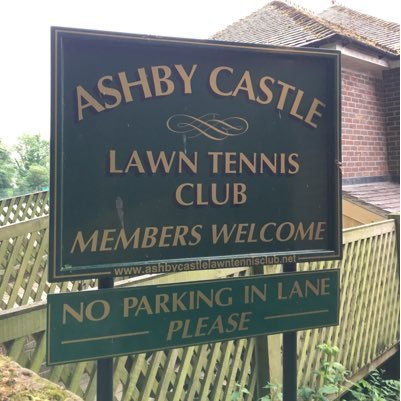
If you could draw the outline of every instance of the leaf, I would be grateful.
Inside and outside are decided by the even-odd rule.
[[[302,386],[298,391],[298,396],[305,400],[309,400],[310,398],[315,392],[312,388],[306,386]]]
[[[337,386],[333,384],[328,384],[330,385],[326,385],[322,386],[319,390],[319,393],[325,395],[336,394],[339,390],[338,386]]]
[[[232,393],[231,396],[231,401],[238,401],[241,394],[240,392],[236,391]]]

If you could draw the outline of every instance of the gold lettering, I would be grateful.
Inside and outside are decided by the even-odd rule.
[[[118,174],[123,173],[123,170],[117,169],[116,166],[116,151],[114,150],[109,150],[109,173],[114,174]]]
[[[81,253],[85,251],[86,248],[90,245],[91,252],[96,252],[97,248],[97,245],[99,230],[95,230],[86,243],[83,237],[82,231],[78,231],[75,238],[74,242],[70,251],[70,253],[74,253],[75,251],[76,246],[78,245]]]
[[[299,114],[298,113],[299,106],[301,102],[302,98],[304,94],[304,91],[298,89],[296,96],[296,97],[290,111],[290,114],[297,118],[301,120],[303,120],[303,116]]]
[[[320,285],[321,291],[321,295],[330,295],[330,290],[329,292],[330,286],[330,279],[328,278],[323,278],[325,279],[321,279]]]
[[[138,299],[135,297],[128,297],[123,299],[123,315],[125,318],[129,316],[129,310],[133,308],[137,307],[138,303]]]
[[[238,205],[246,203],[247,199],[246,190],[247,188],[245,184],[241,183],[234,183],[233,186],[233,203],[234,205]]]
[[[146,296],[142,296],[138,304],[138,307],[135,313],[135,316],[138,316],[141,310],[146,311],[146,312],[148,315],[152,315],[153,313],[152,309],[148,300]]]
[[[218,161],[219,157],[223,155],[223,152],[208,152],[208,155],[211,156],[212,156],[212,172],[213,174],[217,174],[219,170],[218,165]]]
[[[288,93],[290,90],[293,91],[296,89],[295,87],[279,80],[277,83],[282,86],[282,90],[280,95],[279,100],[276,107],[279,110],[283,110]]]
[[[299,298],[303,298],[304,297],[299,283],[298,281],[295,281],[289,295],[290,300],[294,295],[294,294],[298,296]]]
[[[268,223],[264,225],[263,225],[260,231],[260,239],[264,242],[271,242],[273,241],[273,237],[272,237],[268,239],[266,237],[266,232],[269,226],[277,227],[275,226],[278,224],[270,222],[272,223]]]
[[[111,109],[116,107],[120,105],[121,103],[122,98],[121,94],[119,90],[115,88],[109,87],[105,85],[105,81],[109,81],[112,82],[114,77],[110,76],[105,76],[101,78],[100,78],[98,82],[98,89],[101,95],[111,97],[115,99],[116,100],[112,103],[105,102],[104,105],[106,109]]]
[[[278,284],[278,298],[279,300],[286,299],[288,298],[284,296],[283,295],[283,284],[284,283],[280,282]]]
[[[167,239],[172,237],[172,234],[167,232],[175,228],[172,226],[163,226],[161,230],[159,244],[158,246],[161,247],[169,247],[170,245],[170,244],[165,242],[166,240]]]
[[[241,331],[247,330],[250,328],[247,326],[245,326],[245,323],[247,323],[251,321],[249,317],[252,315],[252,312],[243,312],[245,313],[241,313],[240,321],[239,323],[238,330]]]
[[[79,312],[78,312],[71,307],[71,306],[67,304],[63,304],[63,315],[62,322],[64,326],[67,322],[67,313],[68,313],[76,320],[82,323],[83,321],[84,308],[83,307],[83,302],[80,302],[80,307]]]
[[[249,100],[255,101],[255,95],[253,90],[252,83],[249,71],[247,70],[246,70],[243,75],[237,86],[232,94],[233,97],[237,96],[237,95],[240,90],[246,92]]]
[[[231,74],[233,74],[233,68],[226,66],[219,66],[212,70],[212,71],[209,78],[210,89],[211,88],[213,92],[221,96],[230,96],[232,95],[232,91],[228,92],[224,92],[220,90],[217,84],[217,80],[218,76],[221,71],[227,71]]]
[[[191,235],[192,235],[194,239],[192,242],[192,240],[188,242],[188,245],[193,246],[197,245],[200,242],[201,238],[201,233],[197,231],[198,229],[201,230],[203,226],[201,225],[195,225],[195,226],[191,228]]]
[[[185,166],[190,169],[192,173],[197,174],[198,156],[198,152],[194,152],[193,157],[194,157],[193,161],[183,152],[179,152],[179,167],[178,172],[181,173],[184,171],[183,166],[185,163]]]
[[[318,107],[326,107],[326,104],[322,102],[316,98],[314,98],[314,99],[304,121],[308,124],[312,126],[313,128],[317,128],[317,124],[316,124],[312,121],[314,117],[315,116],[322,117],[322,112],[318,111]]]
[[[182,192],[185,188],[188,189],[193,189],[194,185],[190,183],[183,183],[178,186],[176,190],[175,197],[178,204],[182,206],[189,206],[193,205],[193,201],[187,202],[184,201],[182,197]]]
[[[189,231],[189,227],[187,226],[177,226],[176,229],[173,242],[173,247],[177,246],[179,243],[181,246],[185,246],[186,244],[185,237],[188,233]]]
[[[216,305],[225,307],[231,305],[232,305],[232,297],[228,295],[224,303],[222,299],[221,298],[223,293],[226,292],[231,293],[232,291],[233,290],[229,287],[225,287],[220,289],[216,292],[215,299],[215,303]]]
[[[263,290],[261,290],[257,287],[255,285],[251,285],[250,290],[251,288],[251,303],[254,303],[255,301],[255,295],[261,300],[264,302],[266,302],[267,298],[267,285],[265,284],[264,283]]]
[[[224,155],[225,162],[225,166],[224,173],[227,174],[235,174],[236,172],[235,166],[236,164],[236,153],[234,152],[225,152]],[[232,167],[232,166],[234,166],[233,170]]]
[[[192,65],[192,67],[190,72],[188,75],[184,68],[181,64],[177,64],[179,65],[175,65],[175,67],[180,76],[181,77],[184,84],[184,93],[187,94],[191,94],[192,92],[191,81],[195,71],[197,67],[197,64]]]
[[[123,249],[127,249],[130,243],[133,241],[133,243],[132,247],[135,249],[139,247],[140,228],[136,228],[135,230],[129,239],[127,239],[126,233],[124,229],[121,229],[117,238],[114,250],[117,250],[120,243],[121,242]]]
[[[152,173],[156,173],[159,167],[160,163],[162,164],[163,168],[163,172],[168,173],[170,173],[171,168],[175,157],[176,153],[174,150],[170,156],[169,162],[167,159],[166,155],[164,151],[159,152],[159,154],[156,160],[156,162],[154,158],[153,153],[152,151],[146,151],[147,158],[149,163],[150,167]]]
[[[210,319],[207,317],[203,317],[199,318],[196,325],[195,336],[195,337],[207,335],[206,334],[205,332],[202,332],[202,329],[206,329],[207,328],[207,324],[204,324],[204,321],[206,321]]]
[[[168,303],[169,299],[169,295],[167,294],[156,294],[155,303],[156,301],[155,312],[157,314],[161,313],[161,309],[162,310],[167,313],[171,312],[166,304]]]
[[[305,283],[305,295],[307,298],[308,294],[308,290],[310,290],[312,291],[314,295],[318,296],[320,292],[319,290],[319,286],[320,280],[317,280],[316,286],[314,286],[314,285],[310,280],[306,280]]]
[[[137,73],[138,71],[139,80],[133,82],[129,82],[127,76],[125,72],[119,72],[118,74],[120,81],[121,86],[123,90],[124,98],[126,103],[132,102],[134,100],[131,92],[131,88],[137,86],[142,88],[144,98],[148,98],[152,97],[152,95],[149,84],[147,79],[147,75],[145,69],[146,68],[138,68]]]
[[[130,169],[131,168],[135,168],[139,171],[138,172],[142,174],[146,172],[145,171],[142,163],[137,151],[133,151],[127,164],[124,171],[126,174]]]
[[[289,240],[289,239],[293,237],[295,230],[295,225],[290,222],[284,222],[278,226],[276,233],[276,239],[281,242],[285,242]],[[289,228],[289,231],[287,235],[288,236],[283,237],[282,234],[283,231],[286,226],[290,227]]]
[[[179,320],[177,321],[170,321],[169,325],[168,332],[166,340],[169,341],[172,339],[173,334],[181,330],[183,326],[183,321]]]
[[[297,158],[298,158],[299,155],[296,153],[291,153],[288,158],[288,162],[293,169],[294,170],[290,169],[289,168],[288,173],[292,175],[296,174],[299,172],[300,166],[297,160],[293,160]]]
[[[248,224],[238,224],[237,234],[236,235],[235,239],[235,243],[242,243],[246,242],[244,238],[241,238],[241,236],[246,236]]]
[[[98,113],[103,111],[106,109],[91,95],[80,85],[78,85],[76,89],[77,101],[77,105],[78,121],[84,120],[83,119],[83,110],[87,108],[92,108]]]
[[[324,235],[326,226],[326,222],[318,222],[315,236],[315,240],[324,240]]]
[[[99,251],[111,251],[112,249],[112,247],[107,247],[107,243],[114,240],[114,238],[109,236],[111,234],[116,232],[116,230],[114,229],[104,229],[103,232],[101,243],[99,249]]]
[[[309,226],[305,232],[303,224],[302,222],[298,224],[295,234],[294,239],[298,239],[297,238],[299,234],[300,239],[303,240],[307,237],[308,233],[309,235],[309,240],[313,240],[314,222],[312,222]]]
[[[107,301],[103,300],[95,300],[88,304],[88,305],[85,309],[85,315],[89,321],[100,321],[106,319],[107,317],[110,313],[110,305]],[[97,304],[99,304],[103,306],[103,312],[98,316],[100,317],[95,317],[93,314],[93,307]]]
[[[157,240],[156,237],[158,230],[156,227],[146,227],[144,231],[142,244],[141,247],[144,248],[150,248],[154,246],[155,246]]]
[[[151,68],[153,79],[155,90],[155,96],[166,96],[171,94],[174,90],[174,84],[172,80],[168,79],[171,75],[171,69],[167,66],[152,66]],[[165,89],[164,91],[162,87],[163,82]]]
[[[267,98],[263,99],[258,96],[256,99],[257,102],[261,104],[268,104],[272,101],[273,97],[273,94],[270,88],[267,86],[266,81],[270,81],[273,85],[275,81],[272,77],[266,76],[265,76],[260,79],[259,86],[262,91],[266,96],[266,97]]]

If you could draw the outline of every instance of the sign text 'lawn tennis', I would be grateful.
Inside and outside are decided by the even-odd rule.
[[[341,246],[340,233],[339,159],[339,54],[333,51],[283,48],[222,42],[164,38],[59,28],[52,28],[52,182],[49,281],[58,281],[93,277],[122,276],[339,258]]]

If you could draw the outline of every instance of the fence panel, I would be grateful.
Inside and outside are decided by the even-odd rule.
[[[0,199],[0,226],[3,226],[31,219],[37,217],[48,215],[49,211],[49,191],[42,191],[40,192],[32,193],[16,197],[4,199]]]
[[[75,291],[82,288],[94,287],[96,280],[77,281],[73,282],[55,283],[51,284],[47,282],[48,236],[48,217],[44,216],[19,223],[15,223],[0,227],[0,310],[3,310],[20,306],[46,299],[47,293]]]
[[[312,270],[339,267],[341,272],[340,321],[339,326],[303,331],[298,334],[299,356],[298,384],[311,384],[313,370],[319,366],[319,355],[315,350],[316,345],[323,343],[330,343],[339,347],[341,351],[339,361],[356,376],[362,369],[366,370],[381,355],[399,343],[400,310],[399,293],[399,270],[397,253],[395,224],[393,220],[389,220],[345,230],[343,234],[343,257],[342,261],[306,263],[299,266],[299,270]]]

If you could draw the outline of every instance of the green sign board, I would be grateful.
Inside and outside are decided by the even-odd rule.
[[[340,188],[340,64],[338,51],[273,47],[225,42],[162,38],[61,28],[52,28],[52,154],[49,281],[58,281],[90,277],[121,276],[339,258],[341,251]]]
[[[93,359],[228,340],[281,332],[334,325],[338,325],[339,270],[323,270],[311,272],[302,272],[209,281],[194,283],[185,283],[60,294],[48,294],[48,349],[47,354],[48,364],[54,364]]]

